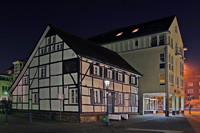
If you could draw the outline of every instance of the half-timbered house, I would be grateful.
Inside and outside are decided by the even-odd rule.
[[[133,114],[138,112],[138,80],[141,74],[127,63],[126,61],[115,52],[109,50],[87,40],[81,38],[65,31],[50,24],[47,26],[22,70],[9,90],[12,95],[13,100],[12,103],[12,108],[14,113],[22,114],[27,114],[32,113],[33,116],[46,117],[53,117],[57,119],[61,119],[59,113],[62,112],[61,118],[64,120],[80,122],[93,121],[103,118],[102,117],[107,111],[107,104],[106,89],[103,81],[106,79],[110,80],[110,85],[108,88],[110,92],[109,97],[109,113],[125,114]]]

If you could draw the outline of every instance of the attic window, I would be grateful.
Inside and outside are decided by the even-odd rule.
[[[137,32],[139,29],[139,28],[135,29],[131,32],[133,33]]]
[[[116,36],[120,36],[124,33],[122,32],[121,32],[116,35]]]

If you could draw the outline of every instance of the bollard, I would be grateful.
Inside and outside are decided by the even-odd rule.
[[[32,115],[30,111],[30,120],[29,122],[31,125],[32,121]]]

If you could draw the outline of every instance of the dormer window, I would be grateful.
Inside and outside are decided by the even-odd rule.
[[[137,32],[139,29],[139,28],[135,29],[131,32],[133,33]]]
[[[121,32],[116,35],[116,36],[120,36],[124,33],[122,32]]]

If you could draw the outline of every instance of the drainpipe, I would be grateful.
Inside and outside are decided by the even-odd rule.
[[[168,85],[169,85],[168,82],[169,84],[168,79],[168,46],[165,46],[164,50],[165,48],[165,93],[166,99],[165,97],[166,102],[164,103],[166,103],[165,112],[165,116],[169,116],[169,98]]]

